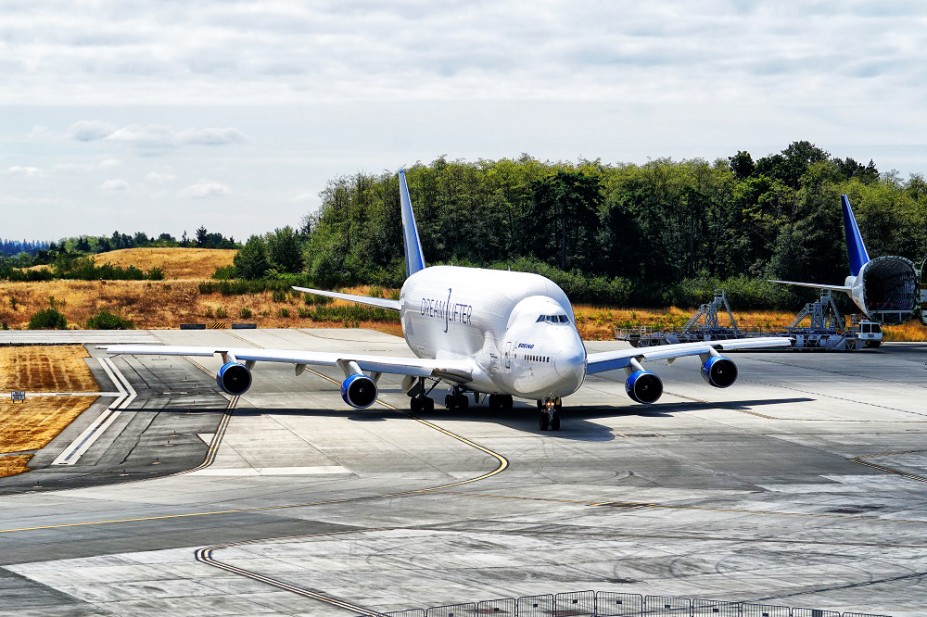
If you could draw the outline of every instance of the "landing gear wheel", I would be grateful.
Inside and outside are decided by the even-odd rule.
[[[548,399],[544,401],[538,400],[537,402],[540,415],[539,426],[541,431],[553,430],[554,431],[559,431],[561,426],[560,411],[562,408],[562,401],[559,397],[555,399]]]
[[[467,410],[469,407],[469,400],[465,394],[456,393],[452,393],[445,396],[445,405],[448,410]]]
[[[430,412],[434,411],[434,400],[428,397],[421,395],[410,398],[410,405],[412,413]]]

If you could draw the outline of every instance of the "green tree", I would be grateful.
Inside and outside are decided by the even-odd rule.
[[[275,268],[282,272],[295,273],[302,271],[304,264],[302,250],[302,239],[291,226],[276,229],[266,235],[266,242],[269,260]]]
[[[233,261],[237,278],[252,279],[260,279],[266,276],[270,266],[266,244],[260,236],[252,235],[234,257]]]

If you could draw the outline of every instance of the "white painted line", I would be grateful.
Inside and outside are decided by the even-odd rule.
[[[351,470],[339,465],[331,466],[296,467],[244,468],[220,468],[212,467],[196,471],[188,475],[241,477],[250,476],[275,476],[296,475],[300,476],[319,475],[352,474]]]
[[[115,397],[125,396],[125,392],[30,392],[27,393],[29,397],[112,397],[117,398]]]
[[[114,407],[121,409],[125,409],[138,395],[129,382],[110,358],[103,358],[101,363],[105,362],[109,366],[119,383],[116,387],[120,390],[128,393],[128,397],[119,404],[115,404]]]
[[[111,405],[67,447],[61,453],[52,463],[52,465],[74,465],[81,457],[119,416],[121,412],[117,410],[136,397],[136,392],[130,386],[116,366],[109,358],[102,358],[98,361],[102,367],[119,391],[119,395]]]
[[[104,413],[99,416],[81,435],[52,462],[52,465],[74,465],[102,434],[118,417],[122,413],[109,407]]]

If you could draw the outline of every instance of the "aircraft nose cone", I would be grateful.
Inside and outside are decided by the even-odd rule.
[[[558,375],[564,379],[572,379],[577,390],[585,378],[586,360],[586,353],[584,348],[581,344],[577,347],[572,345],[558,353],[555,358],[554,367]]]

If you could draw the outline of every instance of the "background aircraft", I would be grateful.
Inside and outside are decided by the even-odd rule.
[[[338,366],[345,374],[340,393],[345,403],[360,410],[371,406],[377,398],[377,381],[383,373],[403,375],[403,389],[411,398],[412,411],[433,410],[435,401],[428,396],[442,381],[452,386],[444,401],[449,410],[468,408],[468,392],[477,403],[483,396],[494,409],[511,409],[514,397],[538,401],[540,430],[559,430],[562,398],[577,391],[588,374],[624,369],[628,396],[639,403],[651,404],[659,399],[664,388],[659,376],[643,367],[643,362],[697,355],[702,360],[701,373],[707,384],[723,388],[735,383],[738,372],[734,361],[721,355],[720,350],[788,347],[789,338],[759,338],[671,345],[588,354],[576,328],[572,307],[565,293],[548,278],[528,273],[447,266],[426,267],[404,173],[400,170],[400,197],[407,277],[397,300],[378,298],[296,287],[300,291],[399,311],[404,337],[416,358],[271,349],[119,345],[106,347],[109,354],[203,356],[221,355],[223,363],[216,376],[217,385],[227,394],[242,395],[251,387],[254,363],[265,361],[293,363],[299,376],[307,365]]]
[[[885,256],[870,260],[847,195],[841,195],[842,209],[850,272],[843,285],[832,285],[776,280],[772,282],[846,293],[868,319],[882,323],[899,324],[911,318],[915,308],[917,279],[913,263],[904,257],[896,256]]]

